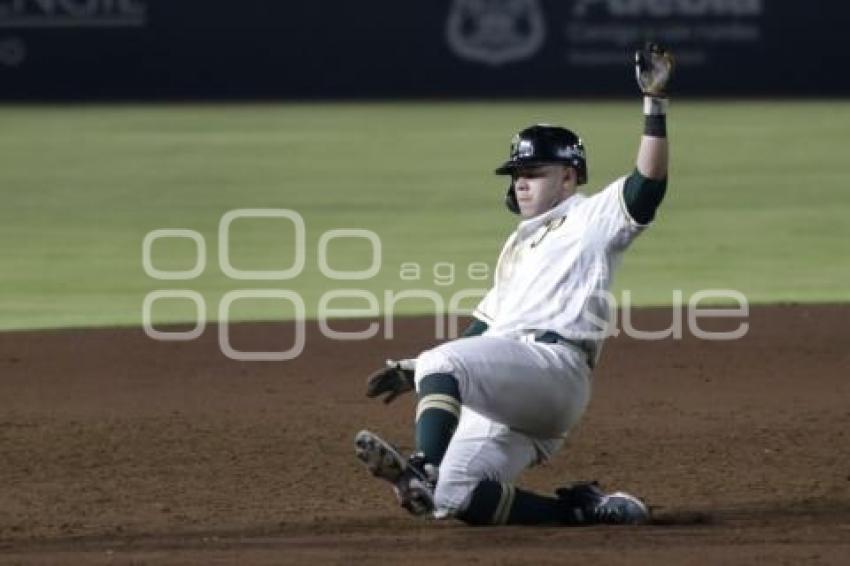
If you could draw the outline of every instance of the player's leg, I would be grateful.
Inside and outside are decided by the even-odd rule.
[[[432,371],[417,381],[417,392],[419,399],[417,404],[415,420],[415,441],[416,451],[422,454],[426,462],[439,467],[457,425],[461,414],[461,399],[457,379],[450,373]]]
[[[543,498],[513,487],[513,483],[523,471],[557,449],[562,439],[537,441],[531,438],[468,408],[464,408],[459,424],[441,464],[434,496],[435,514],[438,518],[454,517],[475,524],[503,524],[514,522],[517,517],[530,512],[539,517],[538,523],[552,522],[551,518],[560,511],[555,498]]]
[[[417,362],[416,383],[419,398],[416,417],[416,446],[431,464],[440,465],[458,421],[461,406],[469,407],[493,420],[535,437],[544,438],[558,437],[567,431],[580,417],[588,400],[590,371],[581,353],[564,346],[522,342],[498,337],[479,336],[450,342],[421,354]]]
[[[540,457],[554,452],[562,444],[562,439],[538,440],[513,430],[465,407],[458,428],[443,459],[434,496],[435,517],[441,518],[454,517],[472,525],[576,525],[600,523],[624,524],[643,522],[649,517],[645,505],[636,498],[624,493],[605,494],[594,485],[583,484],[567,489],[558,490],[555,497],[546,496],[516,487],[514,483],[523,470],[537,462]]]
[[[545,496],[521,489],[509,483],[483,480],[476,485],[465,508],[456,517],[470,525],[541,525],[642,524],[649,521],[650,515],[648,508],[641,500],[631,494],[620,492],[606,494],[594,483],[584,483],[556,490],[556,497]]]

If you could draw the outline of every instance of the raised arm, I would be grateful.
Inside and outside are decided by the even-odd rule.
[[[657,180],[663,180],[667,179],[668,163],[668,140],[666,136],[666,110],[667,100],[646,96],[644,100],[646,126],[640,142],[636,163],[637,171],[646,178]]]
[[[655,44],[648,44],[645,48],[636,53],[636,74],[638,83],[644,95],[644,105],[645,125],[638,152],[635,171],[626,181],[624,188],[624,200],[630,215],[639,223],[645,224],[651,221],[666,192],[669,154],[666,127],[666,114],[668,102],[666,95],[666,87],[673,69],[673,59],[669,52]]]

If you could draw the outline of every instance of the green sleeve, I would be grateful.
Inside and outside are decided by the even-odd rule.
[[[623,191],[624,201],[629,215],[640,224],[647,224],[653,220],[657,209],[663,200],[667,186],[667,179],[655,180],[644,177],[637,169],[626,179]]]
[[[463,337],[471,337],[480,335],[484,333],[488,328],[488,324],[478,319],[473,319],[469,326],[465,329],[463,333]]]

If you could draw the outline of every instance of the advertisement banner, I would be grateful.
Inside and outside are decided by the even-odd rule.
[[[352,2],[331,0],[291,3],[259,0],[0,0],[0,98],[7,100],[403,98],[624,96],[635,92],[629,72],[633,50],[648,39],[664,43],[674,51],[680,71],[673,90],[681,96],[841,96],[850,94],[850,78],[844,70],[850,57],[840,38],[850,23],[850,4],[825,0],[429,0]]]

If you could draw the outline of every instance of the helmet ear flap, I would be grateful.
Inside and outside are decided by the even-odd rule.
[[[505,205],[512,213],[516,214],[520,214],[520,210],[516,194],[515,187],[515,182],[512,180],[507,190],[505,198]]]

